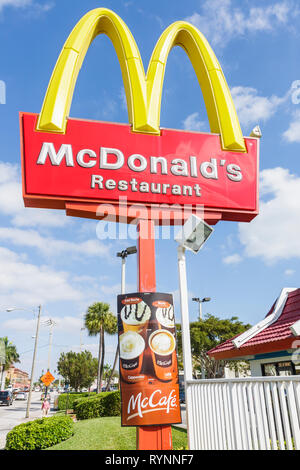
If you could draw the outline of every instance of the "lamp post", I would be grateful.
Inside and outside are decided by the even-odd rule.
[[[199,316],[198,320],[201,321],[202,321],[203,317],[202,319],[202,303],[204,302],[208,302],[212,299],[210,297],[206,297],[202,299],[201,299],[197,297],[198,298],[192,298],[193,301],[198,302],[199,306]]]
[[[33,384],[34,376],[34,372],[36,357],[38,340],[41,312],[41,305],[39,305],[38,310],[37,327],[36,325],[35,343],[33,357],[32,363],[31,374],[30,385],[27,402],[27,406],[26,411],[25,418],[29,418],[29,413],[30,409],[31,399]],[[7,309],[7,312],[11,312],[15,310],[25,310],[27,309],[19,308],[11,308]]]
[[[198,298],[192,298],[193,301],[198,302],[199,306],[199,316],[198,321],[202,321],[202,303],[204,302],[208,302],[212,299],[210,297],[206,297],[202,299]],[[204,379],[205,379],[205,368],[202,361],[201,368],[201,378]]]
[[[135,254],[137,253],[137,249],[136,246],[131,246],[122,251],[117,253],[117,257],[119,257],[122,259],[121,276],[121,294],[125,294],[125,289],[126,275],[125,271],[126,259],[128,255]]]
[[[201,248],[211,234],[213,229],[204,221],[193,214],[186,222],[175,237],[175,239],[178,243],[178,265],[180,292],[182,345],[184,372],[186,404],[187,428],[188,432],[189,448],[194,448],[194,443],[190,441],[193,433],[189,434],[189,422],[191,426],[193,422],[192,410],[190,406],[191,400],[190,392],[191,388],[187,386],[187,382],[193,380],[192,369],[192,361],[190,335],[190,328],[188,302],[188,292],[186,272],[186,249],[190,250],[194,253],[198,253]]]
[[[50,371],[51,359],[52,344],[53,334],[53,328],[56,324],[56,322],[51,319],[47,319],[43,324],[50,327],[49,337],[49,341],[48,358],[48,366],[47,371]]]

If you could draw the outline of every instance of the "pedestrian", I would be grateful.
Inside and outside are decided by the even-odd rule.
[[[42,411],[43,417],[47,416],[50,408],[50,403],[48,398],[46,397],[43,402],[42,407]]]

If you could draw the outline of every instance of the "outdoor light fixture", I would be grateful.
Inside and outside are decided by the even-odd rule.
[[[131,246],[122,251],[117,253],[117,257],[125,258],[129,255],[137,253],[137,249],[136,246]]]
[[[201,248],[213,231],[213,228],[204,221],[198,217],[193,214],[186,222],[175,237],[175,239],[179,244],[185,248],[197,253]]]
[[[192,421],[193,419],[191,406],[189,406],[191,402],[191,389],[186,387],[187,381],[192,380],[193,376],[190,333],[190,327],[188,297],[188,292],[186,272],[186,259],[185,252],[187,248],[195,253],[198,253],[200,249],[214,230],[204,221],[195,215],[191,215],[175,238],[178,243],[178,265],[180,294],[181,316],[182,346],[184,370],[184,374],[186,397],[186,410],[188,421]],[[201,300],[200,298],[196,298],[192,299],[199,302],[199,309],[201,309],[202,301],[208,301],[211,299],[206,297]],[[202,377],[206,376],[203,368],[202,367]]]
[[[31,396],[33,387],[34,375],[35,366],[37,351],[38,340],[40,323],[41,311],[42,308],[39,304],[38,309],[37,324],[36,329],[34,350],[33,355],[31,372],[30,385],[28,396],[27,403],[25,418],[29,418],[30,409],[31,401]],[[6,310],[7,312],[11,312],[17,310],[29,310],[21,307],[13,307],[11,308],[7,308]],[[34,309],[28,309],[30,310],[34,312]]]
[[[203,320],[202,319],[202,303],[204,302],[208,302],[212,299],[210,297],[206,297],[202,299],[199,298],[199,297],[197,297],[192,298],[192,300],[199,303],[199,321]]]
[[[126,259],[128,255],[135,254],[137,253],[137,249],[136,246],[131,246],[120,252],[117,252],[116,256],[122,258],[122,262],[121,279],[121,294],[125,294],[125,267]]]

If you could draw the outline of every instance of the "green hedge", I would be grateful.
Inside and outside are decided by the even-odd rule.
[[[39,419],[25,423],[23,423],[15,427],[7,434],[5,450],[36,450],[45,449],[61,442],[71,437],[74,433],[74,424],[72,419],[67,416],[55,416],[47,418]]]
[[[76,393],[64,393],[59,395],[58,400],[58,410],[65,410],[67,407],[67,403],[68,405],[68,409],[73,409],[74,405],[74,401],[80,398],[92,396],[93,397],[95,397],[95,393],[91,392],[91,393],[86,392],[82,393],[78,393],[74,392]]]
[[[120,416],[121,412],[121,402],[120,391],[114,392],[104,392],[97,395],[93,397],[81,398],[74,401],[73,409],[76,414],[76,419],[81,420],[101,417]]]

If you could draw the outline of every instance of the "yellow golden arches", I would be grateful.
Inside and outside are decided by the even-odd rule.
[[[59,57],[51,78],[37,125],[37,130],[49,132],[65,133],[68,115],[78,74],[90,44],[97,35],[104,33],[110,38],[116,51],[120,64],[127,100],[129,119],[134,132],[160,134],[160,116],[161,100],[165,69],[168,56],[171,49],[177,45],[183,47],[191,60],[204,96],[211,132],[221,134],[222,147],[226,150],[246,152],[246,148],[236,112],[228,86],[219,63],[213,51],[204,37],[197,28],[188,23],[180,21],[172,24],[163,32],[156,45],[151,58],[146,76],[138,48],[130,31],[120,17],[110,10],[102,8],[98,8],[87,13],[78,23],[69,36]]]

